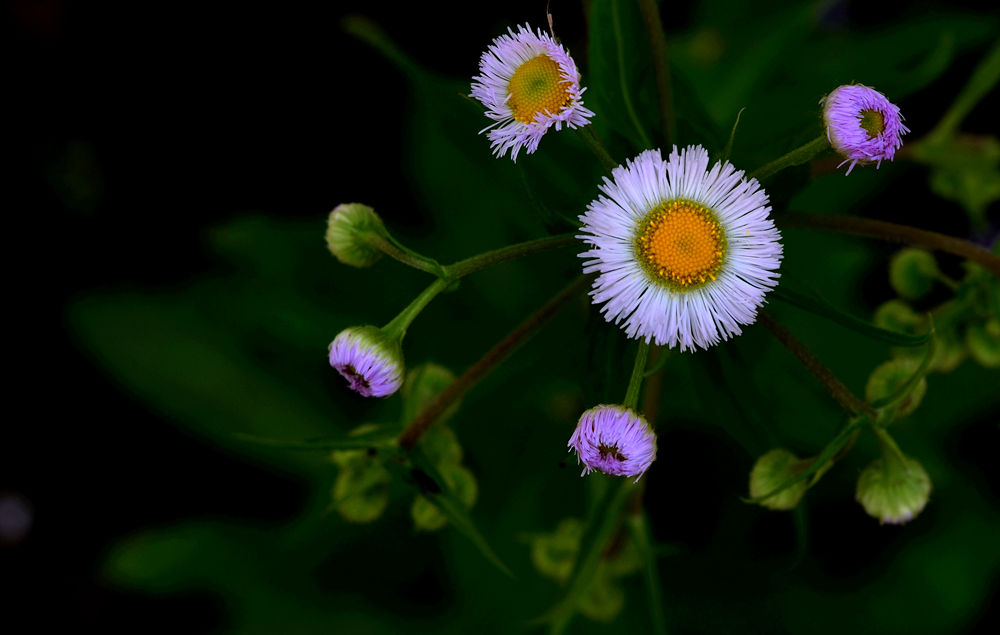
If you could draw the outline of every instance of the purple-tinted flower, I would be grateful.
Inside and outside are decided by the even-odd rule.
[[[910,131],[903,123],[899,108],[893,104],[881,93],[869,87],[859,84],[839,86],[821,101],[828,140],[833,147],[846,158],[839,166],[849,162],[848,175],[856,164],[866,165],[875,162],[878,168],[882,160],[892,160],[896,151],[902,144],[902,135]]]
[[[329,347],[329,362],[348,382],[351,388],[364,396],[384,397],[394,393],[402,386],[404,374],[404,366],[401,346],[398,340],[385,335],[382,330],[372,326],[350,327],[338,334]]]
[[[586,125],[594,113],[583,106],[582,95],[586,88],[580,88],[580,75],[573,59],[564,48],[539,29],[536,34],[526,25],[518,27],[518,32],[508,29],[508,34],[496,38],[481,57],[479,65],[480,74],[473,79],[471,95],[487,108],[486,116],[497,122],[480,132],[489,131],[489,140],[496,156],[502,157],[510,150],[513,161],[523,146],[529,155],[535,151],[542,136],[553,124],[558,131],[564,123],[571,128]]]
[[[583,412],[568,445],[577,451],[578,460],[584,465],[583,475],[595,470],[611,475],[641,477],[655,459],[657,448],[655,433],[643,417],[629,408],[618,405],[600,405]]]
[[[753,323],[767,293],[776,285],[782,252],[779,233],[771,218],[768,196],[755,179],[749,179],[727,161],[710,164],[707,151],[699,145],[678,150],[676,146],[665,161],[658,150],[647,150],[614,171],[600,188],[602,192],[580,217],[583,234],[577,237],[592,247],[582,254],[585,273],[598,272],[591,294],[607,321],[621,323],[626,335],[685,351],[710,347],[741,332],[740,326]]]

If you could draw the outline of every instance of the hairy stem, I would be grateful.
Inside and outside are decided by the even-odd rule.
[[[583,288],[588,280],[585,276],[580,276],[566,287],[536,312],[527,318],[444,390],[410,422],[399,438],[399,445],[406,450],[411,449],[427,429],[436,422],[445,411],[527,340],[538,331]]]
[[[748,174],[748,178],[754,178],[762,180],[786,168],[806,163],[821,152],[830,147],[826,135],[822,134],[818,137]]]
[[[638,4],[643,17],[650,42],[652,62],[655,74],[660,107],[660,118],[664,136],[664,147],[669,148],[671,144],[676,138],[676,122],[673,109],[673,98],[667,47],[660,13],[655,0],[639,0]]]
[[[400,262],[407,265],[439,277],[442,277],[444,271],[442,266],[434,260],[423,256],[405,247],[393,239],[370,233],[365,240],[371,246]]]
[[[1000,277],[1000,257],[968,241],[934,232],[889,222],[845,216],[791,213],[780,217],[779,224],[810,229],[816,229],[869,237],[942,251],[960,256],[981,265]]]
[[[604,146],[592,125],[588,125],[576,129],[578,133],[585,144],[598,159],[604,168],[609,172],[619,165],[608,152]]]
[[[533,240],[515,244],[480,254],[457,262],[443,268],[443,277],[455,280],[488,267],[524,256],[557,248],[567,247],[580,244],[574,234],[568,233]]]
[[[649,343],[644,340],[640,340],[632,372],[623,405],[627,408],[634,410],[636,409],[641,388],[645,373],[649,351]]]
[[[799,359],[808,370],[825,386],[835,400],[852,416],[864,414],[874,417],[875,415],[871,408],[856,396],[826,367],[819,360],[816,356],[789,331],[779,323],[766,311],[761,311],[759,315],[761,321],[782,344]]]

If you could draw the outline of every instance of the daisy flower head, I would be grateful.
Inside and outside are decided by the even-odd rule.
[[[708,152],[699,145],[678,150],[676,146],[665,161],[658,150],[648,150],[613,170],[611,179],[605,178],[600,194],[580,217],[584,234],[577,236],[593,248],[583,253],[585,273],[598,272],[591,294],[607,321],[622,325],[628,336],[686,351],[709,347],[741,332],[740,325],[752,324],[767,292],[776,285],[782,253],[780,235],[769,215],[768,197],[755,179],[747,179],[728,162],[717,162],[709,168]]]
[[[470,95],[487,107],[486,116],[495,122],[480,132],[490,131],[488,137],[495,155],[502,158],[509,150],[514,161],[522,147],[529,154],[534,153],[542,137],[551,126],[560,130],[564,124],[571,128],[586,125],[594,113],[583,106],[579,72],[573,59],[565,49],[541,29],[534,33],[527,24],[496,38],[479,59],[480,74],[474,78]]]
[[[845,174],[850,174],[856,164],[866,165],[875,162],[878,168],[882,160],[893,160],[895,152],[902,146],[902,136],[910,130],[902,123],[903,118],[898,107],[890,102],[882,93],[861,84],[839,86],[821,101],[827,136],[830,143],[845,159],[839,166],[851,162]]]
[[[583,476],[595,470],[614,476],[635,476],[637,481],[655,460],[657,448],[655,433],[643,417],[631,409],[618,405],[600,405],[583,412],[567,446],[576,451],[579,461],[584,465]]]
[[[329,347],[329,362],[347,381],[351,389],[366,397],[384,397],[395,393],[402,385],[405,370],[400,342],[384,334],[382,330],[373,326],[350,327],[339,333]]]

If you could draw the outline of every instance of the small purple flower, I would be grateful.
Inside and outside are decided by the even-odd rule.
[[[348,381],[350,388],[365,396],[385,397],[394,393],[402,386],[404,374],[404,366],[401,346],[398,340],[386,336],[381,330],[373,326],[350,327],[338,334],[329,347],[329,363]]]
[[[635,476],[637,481],[655,460],[657,448],[655,433],[643,417],[629,408],[618,405],[600,405],[583,412],[568,445],[576,450],[579,461],[584,464],[584,475],[594,470],[617,476]]]
[[[481,132],[489,131],[489,140],[496,156],[503,157],[509,150],[514,161],[523,146],[529,155],[536,150],[541,138],[551,126],[560,130],[564,124],[571,128],[587,125],[594,113],[583,106],[582,95],[586,89],[580,87],[580,75],[573,59],[566,50],[549,35],[539,29],[536,34],[527,25],[518,27],[518,33],[508,28],[508,34],[497,37],[482,55],[479,64],[480,74],[473,79],[470,95],[487,107],[486,116],[495,121]]]
[[[879,167],[882,160],[893,160],[895,152],[902,144],[902,135],[910,131],[903,123],[899,108],[893,104],[881,93],[869,87],[859,84],[839,86],[821,101],[828,139],[833,148],[846,158],[838,167],[849,161],[848,175],[856,164],[866,165],[875,162]]]

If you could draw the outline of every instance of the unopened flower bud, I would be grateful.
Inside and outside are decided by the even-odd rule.
[[[600,405],[583,412],[568,445],[578,454],[578,459],[584,466],[583,475],[595,470],[611,475],[641,477],[656,458],[657,446],[656,435],[643,417],[631,409],[618,405]]]
[[[901,524],[912,520],[927,504],[932,483],[926,471],[916,460],[908,457],[884,454],[882,458],[875,461],[862,471],[857,484],[856,499],[864,508],[867,513],[884,524]]]
[[[883,94],[872,88],[859,84],[839,86],[822,100],[824,121],[829,142],[845,159],[841,164],[850,163],[847,174],[858,164],[865,165],[872,163],[880,164],[882,160],[893,160],[895,152],[902,146],[902,136],[910,130],[903,124],[899,108],[890,102]]]
[[[874,316],[874,322],[877,327],[908,334],[916,333],[922,324],[924,319],[907,304],[900,300],[891,300],[877,307]]]
[[[329,353],[330,364],[347,380],[351,388],[364,396],[384,397],[395,393],[402,384],[405,369],[401,345],[398,339],[388,336],[379,328],[372,326],[350,327],[338,334],[330,346]]]
[[[968,327],[965,340],[969,350],[977,362],[986,367],[991,368],[1000,367],[1000,321],[992,319],[983,324],[973,324]]]
[[[866,400],[870,403],[895,395],[910,379],[920,367],[920,361],[914,358],[899,358],[884,363],[874,369],[868,380],[866,387]],[[901,418],[909,415],[918,407],[927,389],[926,379],[922,376],[909,392],[896,405],[895,417]]]
[[[467,469],[459,465],[451,464],[438,466],[441,476],[466,508],[472,508],[478,495],[478,486],[475,476]],[[416,529],[426,531],[433,531],[443,528],[448,522],[447,516],[442,513],[440,509],[424,496],[418,494],[411,509],[411,513]]]
[[[758,458],[750,472],[750,497],[755,498],[765,496],[775,491],[809,467],[811,459],[801,460],[788,450],[780,448],[770,451]],[[807,480],[803,479],[758,502],[761,506],[774,510],[790,510],[798,506],[808,487]]]
[[[916,248],[906,248],[895,254],[890,263],[889,272],[890,282],[894,290],[903,297],[911,299],[917,299],[927,294],[932,288],[935,280],[940,274],[934,256],[928,251]]]
[[[368,236],[385,236],[387,232],[380,218],[371,207],[356,202],[338,205],[329,215],[326,237],[328,247],[332,254],[343,264],[361,268],[371,266],[380,259],[383,253],[368,242]]]

